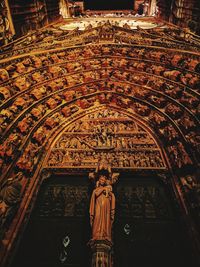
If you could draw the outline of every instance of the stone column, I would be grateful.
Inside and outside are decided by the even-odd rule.
[[[91,267],[111,267],[113,266],[112,247],[113,246],[112,242],[111,242],[107,240],[91,240],[90,243],[91,248],[92,252],[92,258]]]

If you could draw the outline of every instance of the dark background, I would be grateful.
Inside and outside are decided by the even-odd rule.
[[[165,187],[157,177],[138,177],[121,175],[118,184],[113,188],[116,198],[116,216],[113,229],[114,253],[114,267],[182,267],[198,267],[193,254],[190,241],[187,235],[187,231],[182,221],[179,210],[173,200],[172,192]],[[89,205],[92,188],[88,181],[88,176],[70,176],[55,176],[44,182],[40,190],[35,207],[32,213],[31,218],[27,226],[10,267],[91,267],[91,255],[89,246],[87,244],[91,237],[91,231],[89,223]],[[63,251],[63,238],[67,236],[70,238],[70,243],[66,250],[67,256],[66,261],[62,263],[60,260],[60,256]],[[123,229],[127,223],[130,227],[130,233],[127,235]],[[152,190],[156,190],[156,194],[151,195]],[[55,190],[60,193],[54,194]]]
[[[133,0],[103,0],[86,0],[84,1],[85,5],[85,10],[91,9],[89,10],[133,10],[134,2]]]

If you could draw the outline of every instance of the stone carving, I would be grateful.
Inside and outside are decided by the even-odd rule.
[[[5,100],[9,99],[11,96],[9,89],[6,87],[1,87],[0,90],[0,104],[2,100],[2,102]]]
[[[184,177],[181,177],[181,185],[184,192],[187,200],[193,211],[193,215],[199,220],[200,220],[200,185],[197,181],[194,175],[188,175]]]
[[[81,166],[85,168],[96,167],[100,159],[105,158],[111,163],[113,168],[166,168],[162,158],[161,153],[155,142],[149,133],[125,115],[122,114],[115,110],[106,109],[89,114],[82,119],[68,126],[65,131],[57,142],[52,150],[48,163],[49,168],[55,166],[72,168],[76,166]]]
[[[12,22],[11,16],[9,10],[8,1],[2,0],[1,0],[0,5],[1,10],[0,11],[0,46],[5,45],[12,41],[13,33],[14,32]]]
[[[166,118],[162,115],[159,114],[155,112],[152,112],[151,117],[149,118],[156,127],[158,126],[162,128],[167,124],[167,122]]]
[[[171,160],[173,165],[178,166],[176,167],[181,168],[188,165],[192,165],[192,161],[190,157],[186,151],[183,145],[179,140],[177,143],[177,146],[173,145],[168,147],[168,152],[169,150]]]
[[[37,144],[32,143],[30,142],[24,151],[24,152],[20,158],[18,160],[16,164],[16,166],[20,171],[29,176],[31,176],[35,166],[38,162],[41,151],[42,146]]]
[[[9,74],[7,70],[5,69],[0,69],[0,82],[4,82],[8,80],[9,80]]]
[[[2,238],[9,223],[11,222],[16,211],[21,197],[21,193],[22,187],[21,182],[23,178],[23,174],[19,171],[17,174],[12,177],[9,178],[1,185],[0,190],[0,234],[1,238]]]
[[[103,173],[99,173],[99,177],[97,183],[96,182],[96,187],[93,191],[91,198],[90,205],[90,221],[92,229],[92,240],[107,240],[111,241],[111,233],[112,225],[114,220],[115,208],[115,197],[112,191],[112,187],[109,181],[107,176],[102,172]]]
[[[171,142],[177,139],[178,139],[178,135],[177,130],[176,132],[172,125],[168,125],[170,126],[166,126],[164,129],[163,135],[164,135],[166,140],[168,140],[168,142]]]
[[[180,124],[183,129],[186,133],[190,130],[194,129],[196,125],[195,124],[193,120],[192,120],[190,116],[184,115],[179,121]]]
[[[19,146],[21,142],[21,138],[20,134],[16,133],[11,133],[13,134],[10,134],[6,141],[2,144],[0,146],[0,157],[6,162],[7,162],[12,159],[14,153]]]
[[[94,179],[96,182],[96,188],[93,190],[90,202],[90,207],[89,211],[90,215],[90,222],[92,230],[92,237],[89,243],[93,252],[92,261],[92,266],[104,265],[112,267],[112,257],[111,253],[112,241],[112,226],[114,221],[115,211],[115,196],[112,190],[112,184],[115,183],[119,175],[118,173],[112,174],[111,167],[109,163],[106,159],[102,159],[102,160],[98,162],[98,165],[94,173],[90,173],[89,177]]]
[[[172,104],[169,104],[166,108],[166,113],[170,115],[172,118],[176,119],[180,117],[182,113],[182,112],[181,108]]]

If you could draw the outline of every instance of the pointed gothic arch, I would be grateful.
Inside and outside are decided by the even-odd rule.
[[[64,33],[60,36],[54,29],[51,38],[37,43],[32,42],[36,36],[46,34],[45,30],[13,43],[13,49],[4,52],[1,56],[2,69],[1,74],[1,93],[2,135],[1,158],[2,176],[1,181],[3,186],[9,181],[18,179],[18,174],[22,173],[20,198],[17,203],[21,205],[19,211],[12,221],[10,231],[5,234],[10,243],[3,248],[3,255],[7,256],[10,252],[6,249],[12,245],[23,221],[28,215],[29,205],[33,200],[42,181],[50,169],[48,164],[42,166],[45,155],[51,151],[53,142],[57,137],[69,124],[107,107],[111,110],[117,110],[119,114],[125,114],[143,128],[155,142],[159,154],[163,160],[160,168],[169,172],[173,177],[172,185],[182,208],[186,214],[195,212],[197,194],[192,200],[188,198],[187,192],[190,188],[188,177],[192,177],[194,187],[198,185],[197,171],[199,151],[198,135],[199,129],[199,62],[198,43],[191,43],[178,41],[174,38],[164,37],[161,28],[150,31],[126,29],[108,23],[94,28],[87,29],[82,32],[75,30],[68,35]],[[109,146],[94,146],[94,151],[109,150]],[[96,167],[91,165],[88,169]],[[133,164],[129,169],[134,169]],[[131,146],[127,148],[131,151]],[[161,47],[162,43],[165,48]]]

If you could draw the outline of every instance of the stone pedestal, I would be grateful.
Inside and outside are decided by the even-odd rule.
[[[113,243],[107,240],[92,240],[91,239],[90,244],[92,251],[92,258],[91,267],[111,267],[113,266],[112,249]]]

